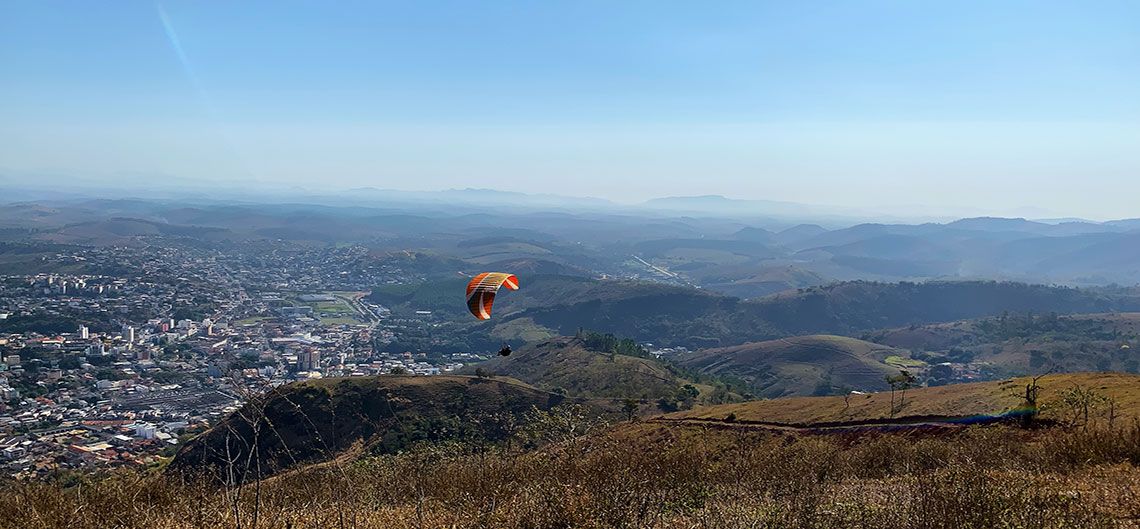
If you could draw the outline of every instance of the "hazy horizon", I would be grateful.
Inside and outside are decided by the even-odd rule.
[[[361,3],[334,7],[256,2],[238,5],[132,2],[94,7],[80,3],[40,2],[5,5],[0,25],[0,175],[6,186],[87,185],[338,191],[362,187],[416,191],[473,188],[604,199],[627,205],[658,197],[711,195],[877,211],[885,215],[1079,217],[1100,220],[1137,217],[1133,198],[1140,190],[1140,100],[1131,92],[1140,82],[1140,31],[1135,24],[1140,6],[1127,2],[970,2],[940,6],[882,2],[805,7],[772,3],[725,3],[716,8],[679,4],[410,5]]]
[[[43,203],[58,199],[72,202],[90,200],[133,200],[184,201],[189,204],[229,203],[250,205],[281,203],[322,205],[339,198],[347,201],[343,205],[353,207],[413,205],[418,201],[429,203],[446,203],[449,198],[458,198],[467,193],[466,201],[481,193],[503,194],[507,202],[488,202],[486,208],[511,202],[531,205],[526,211],[549,209],[589,211],[615,211],[668,213],[671,209],[658,201],[716,199],[724,201],[724,209],[715,206],[673,209],[674,214],[711,213],[728,218],[761,217],[808,223],[823,222],[837,227],[867,222],[903,223],[944,222],[970,218],[1021,218],[1033,221],[1059,222],[1076,221],[1102,222],[1133,219],[1138,217],[1078,216],[1031,206],[1012,207],[999,211],[955,205],[903,204],[881,204],[855,206],[728,196],[720,194],[655,196],[642,200],[613,200],[595,196],[548,193],[530,193],[490,188],[402,189],[363,186],[350,188],[309,188],[297,185],[268,190],[252,185],[236,185],[227,182],[177,181],[173,184],[162,178],[139,177],[135,180],[116,178],[112,183],[95,179],[73,179],[41,174],[35,184],[12,186],[8,194],[0,198],[0,203]],[[754,204],[758,209],[744,211],[738,208]],[[0,182],[5,182],[5,174],[0,169]]]

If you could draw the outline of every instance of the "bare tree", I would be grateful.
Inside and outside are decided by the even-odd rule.
[[[1021,417],[1021,424],[1023,428],[1029,428],[1033,427],[1040,412],[1040,407],[1038,401],[1041,388],[1038,381],[1048,373],[1032,377],[1031,382],[1026,385],[1023,397],[1025,408],[1025,412]]]

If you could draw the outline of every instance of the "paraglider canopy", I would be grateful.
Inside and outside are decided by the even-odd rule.
[[[468,309],[475,317],[481,320],[490,319],[494,298],[499,288],[504,286],[510,290],[519,290],[519,279],[513,274],[497,272],[485,272],[475,276],[467,285],[466,292]]]

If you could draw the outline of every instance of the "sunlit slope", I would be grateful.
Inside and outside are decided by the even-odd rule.
[[[961,384],[926,388],[918,388],[907,390],[905,403],[898,409],[901,394],[895,393],[896,414],[890,413],[892,397],[890,391],[864,395],[851,395],[847,401],[842,396],[785,398],[697,408],[693,410],[671,414],[667,418],[723,420],[730,416],[738,422],[752,422],[804,426],[898,420],[929,417],[956,418],[998,415],[1016,409],[1023,404],[1022,396],[1031,378],[1024,377],[1009,380]],[[1075,387],[1093,390],[1097,394],[1112,400],[1114,413],[1119,424],[1124,424],[1140,418],[1140,375],[1113,373],[1077,373],[1046,376],[1040,379],[1041,392],[1038,399],[1043,409],[1041,418],[1065,421],[1068,409],[1062,401],[1063,393]],[[1098,417],[1108,413],[1109,407],[1105,401],[1094,408],[1092,413]]]
[[[611,354],[588,350],[580,340],[567,337],[559,337],[523,348],[506,357],[499,357],[476,366],[490,373],[512,377],[544,389],[561,392],[577,397],[655,399],[674,396],[683,385],[692,384],[701,391],[699,401],[712,395],[711,386],[695,384],[679,375],[660,362],[653,359],[616,354]],[[469,368],[470,373],[476,368]]]
[[[767,397],[798,396],[817,394],[823,395],[855,389],[867,391],[886,389],[885,376],[898,374],[899,369],[884,362],[891,357],[907,357],[909,352],[852,338],[827,335],[809,335],[759,342],[753,342],[731,347],[708,349],[685,355],[677,360],[681,366],[714,376],[727,376],[742,380],[752,387],[756,395]]]

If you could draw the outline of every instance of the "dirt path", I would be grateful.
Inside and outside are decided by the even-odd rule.
[[[737,420],[733,421],[710,418],[679,418],[659,417],[649,418],[648,422],[667,424],[709,427],[728,429],[781,431],[807,433],[835,433],[897,430],[902,429],[960,429],[973,424],[990,424],[1008,421],[1004,417],[985,418],[950,416],[917,416],[894,419],[876,419],[838,423],[792,424],[758,421]]]

